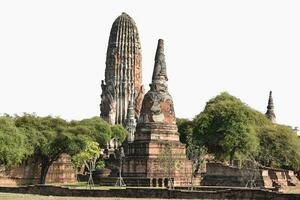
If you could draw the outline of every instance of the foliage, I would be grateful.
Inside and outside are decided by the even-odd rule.
[[[103,160],[99,160],[96,164],[95,168],[96,170],[100,170],[105,168],[105,162]]]
[[[173,189],[174,185],[172,178],[172,173],[176,170],[180,168],[180,163],[176,156],[178,156],[174,151],[175,148],[173,143],[168,141],[166,142],[162,142],[161,144],[163,148],[162,148],[160,153],[158,157],[158,159],[160,162],[160,166],[162,169],[166,177],[167,175],[169,182],[168,187]]]
[[[96,142],[90,141],[86,141],[85,146],[85,148],[80,152],[72,157],[72,161],[76,168],[79,168],[84,164],[87,169],[89,172],[89,177],[88,184],[90,187],[94,186],[93,177],[93,173],[96,169],[100,169],[104,168],[104,162],[102,161],[98,161],[98,160],[100,156],[100,148],[98,143]]]
[[[259,131],[258,136],[260,140],[260,149],[258,159],[263,165],[268,166],[277,167],[296,170],[296,171],[300,170],[300,140],[297,134],[290,128],[286,126],[280,125],[270,126],[262,127]]]
[[[250,125],[254,122],[252,122],[250,116],[253,115],[251,108],[247,106],[238,99],[226,93],[221,93],[220,95],[210,100],[206,105],[205,109],[194,119],[195,126],[193,133],[199,145],[204,145],[208,148],[208,152],[214,154],[219,159],[229,159],[231,163],[236,154],[242,155],[253,154],[257,153],[258,141],[256,136],[254,127]]]
[[[203,112],[196,116],[192,124],[194,126],[193,133],[194,140],[199,146],[204,145],[208,148],[208,152],[214,154],[218,160],[228,160],[228,158],[231,162],[234,157],[242,161],[251,158],[254,162],[258,162],[262,165],[269,167],[277,167],[299,171],[300,169],[300,140],[296,133],[291,128],[282,125],[274,124],[264,116],[265,115],[253,109],[246,105],[237,98],[226,93],[222,93],[208,102]]]
[[[207,154],[207,150],[205,146],[200,146],[192,142],[189,142],[189,144],[187,148],[187,155],[188,159],[192,161],[193,163],[193,168],[192,175],[195,176],[199,172],[201,165],[205,160],[205,155]]]
[[[205,161],[205,156],[207,153],[207,148],[204,146],[197,145],[192,138],[192,136],[189,136],[187,139],[188,144],[187,147],[187,157],[192,161],[192,165],[191,182],[191,190],[193,190],[193,181],[197,174],[200,174],[201,165],[203,165]]]
[[[127,133],[123,127],[119,125],[112,126],[110,125],[100,117],[94,117],[78,121],[73,121],[69,122],[59,117],[53,117],[49,116],[45,117],[40,117],[33,114],[24,113],[21,117],[17,115],[12,117],[7,115],[4,116],[0,116],[0,162],[1,168],[5,167],[6,168],[20,164],[27,158],[32,157],[41,165],[40,184],[45,183],[45,179],[49,168],[61,155],[65,153],[71,156],[77,155],[80,151],[83,155],[84,150],[86,151],[87,145],[96,144],[105,147],[110,140],[112,138],[121,143],[125,140]],[[104,168],[104,163],[102,160],[95,164],[95,168]],[[99,155],[100,153],[99,146],[97,150]],[[94,145],[88,146],[90,149]]]
[[[90,167],[90,163],[95,161],[94,167],[95,169],[96,164],[96,160],[99,158],[100,154],[100,148],[98,143],[96,142],[91,141],[87,141],[86,140],[84,149],[77,154],[75,154],[72,158],[72,162],[76,168],[80,168],[83,164],[89,169]]]
[[[3,116],[1,117],[0,118],[0,165],[4,165],[7,168],[21,163],[23,159],[27,157],[29,152],[27,151],[26,146],[26,138],[23,133],[22,130],[16,129],[14,121],[11,117],[7,116]]]
[[[88,135],[94,140],[101,146],[106,146],[112,136],[112,133],[110,125],[100,117],[92,117],[94,118],[85,119],[78,122],[73,122],[73,124],[81,126],[82,129],[87,129]]]
[[[117,144],[122,144],[126,138],[128,134],[126,129],[123,126],[119,125],[112,125],[111,128],[112,134],[112,138],[113,138],[119,143]]]
[[[177,117],[176,122],[178,129],[180,140],[180,142],[186,144],[188,143],[187,138],[192,135],[193,130],[194,126],[193,127],[193,122],[187,119],[182,118],[178,118]]]
[[[79,137],[71,132],[68,131],[68,122],[58,117],[53,117],[49,116],[45,117],[38,117],[34,115],[25,114],[24,116],[17,116],[15,120],[16,122],[16,127],[25,131],[27,135],[28,140],[34,150],[32,155],[40,161],[41,167],[40,183],[44,184],[48,170],[51,165],[55,161],[64,153],[71,155],[78,153],[84,146],[84,137]]]

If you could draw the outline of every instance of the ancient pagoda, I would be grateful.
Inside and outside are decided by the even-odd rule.
[[[179,134],[177,130],[176,120],[173,102],[172,98],[168,91],[168,87],[167,83],[168,79],[167,75],[164,51],[164,42],[161,38],[158,42],[155,58],[155,62],[150,90],[145,95],[142,104],[140,116],[138,120],[133,143],[129,144],[125,148],[125,160],[123,166],[123,175],[125,178],[125,183],[128,185],[153,186],[167,186],[170,179],[170,174],[175,185],[186,185],[190,177],[191,171],[191,163],[186,157],[186,152],[185,145],[181,144],[179,140]],[[167,145],[171,145],[172,157],[180,164],[176,167],[171,165],[172,171],[166,174],[166,167],[160,157],[163,153],[164,149]]]
[[[121,124],[126,126],[125,122],[126,120],[129,102],[132,101],[134,108],[134,118],[137,119],[139,115],[144,92],[142,84],[142,65],[141,46],[138,31],[134,21],[127,13],[122,13],[114,22],[111,29],[108,45],[106,59],[105,79],[101,85],[102,89],[100,109],[102,118],[112,124]]]
[[[267,108],[267,112],[265,113],[266,117],[274,123],[276,122],[276,117],[274,111],[274,106],[272,94],[272,91],[270,91],[269,96],[268,104]]]

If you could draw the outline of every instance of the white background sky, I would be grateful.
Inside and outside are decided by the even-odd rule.
[[[48,1],[26,1],[2,0],[0,6],[0,113],[17,114],[24,112],[35,112],[39,115],[49,115],[60,116],[67,119],[81,119],[98,115],[101,90],[101,80],[104,79],[105,59],[110,29],[114,20],[124,11],[133,17],[137,24],[141,40],[143,61],[143,82],[147,92],[152,74],[157,40],[162,37],[165,41],[165,50],[170,92],[173,97],[177,117],[192,118],[202,111],[207,101],[224,90],[238,97],[250,106],[262,112],[266,111],[269,90],[273,90],[277,122],[294,126],[300,126],[299,68],[300,64],[300,1],[268,1],[256,0],[248,1],[199,1],[175,0],[153,1],[130,0],[96,1],[56,0]]]

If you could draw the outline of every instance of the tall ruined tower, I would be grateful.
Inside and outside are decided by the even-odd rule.
[[[268,119],[270,119],[274,124],[276,121],[276,117],[274,111],[274,106],[272,94],[272,90],[271,92],[270,90],[268,103],[267,110],[266,114],[265,114]]]
[[[133,102],[136,120],[139,117],[144,91],[142,84],[142,65],[141,46],[138,31],[134,21],[127,13],[122,13],[114,22],[111,29],[108,45],[106,58],[105,81],[102,80],[102,84],[101,85],[102,89],[100,109],[102,118],[112,124],[120,124],[125,125],[129,102]]]

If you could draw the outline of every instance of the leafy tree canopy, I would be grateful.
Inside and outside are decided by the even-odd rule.
[[[128,134],[126,129],[123,126],[119,125],[113,125],[111,126],[112,134],[112,138],[116,139],[120,145],[121,144],[122,144],[126,138]]]
[[[98,143],[96,142],[91,141],[87,141],[86,140],[84,149],[77,154],[76,154],[72,157],[72,161],[75,167],[78,168],[82,166],[83,164],[88,168],[90,168],[91,164],[90,163],[94,164],[99,157],[100,155],[100,148]],[[96,167],[95,165],[94,168]]]
[[[15,127],[15,123],[13,119],[11,117],[7,116],[4,116],[0,117],[0,165],[3,165],[7,167],[10,167],[21,163],[23,159],[27,157],[30,152],[28,150],[27,152],[26,143],[26,138],[23,133],[22,130],[20,130]]]
[[[79,125],[79,129],[80,128],[83,130],[87,131],[88,135],[94,140],[101,146],[106,146],[112,136],[112,131],[110,126],[106,121],[99,117],[92,117],[94,118],[85,119],[78,122],[73,122],[74,124]]]
[[[242,155],[246,155],[250,153],[256,153],[258,146],[258,141],[255,132],[254,126],[250,125],[256,122],[251,117],[254,111],[238,99],[226,93],[222,93],[207,103],[205,108],[194,120],[195,125],[194,130],[194,136],[200,145],[206,145],[209,153],[213,153],[220,160],[228,159],[232,161],[236,154]]]
[[[194,125],[193,126],[193,122],[187,119],[183,118],[178,118],[177,117],[176,122],[178,129],[180,139],[180,143],[181,142],[185,144],[189,143],[188,142],[188,136],[189,138],[192,134]]]
[[[256,159],[261,164],[268,167],[277,167],[295,170],[300,170],[300,140],[296,133],[289,127],[272,123],[272,122],[265,117],[265,115],[251,108],[235,97],[230,95],[227,93],[222,93],[208,102],[207,101],[204,111],[197,115],[191,124],[193,127],[193,140],[200,146],[204,145],[208,148],[208,152],[214,154],[218,160],[231,160],[234,158],[242,159],[251,157]]]
[[[85,144],[85,148],[80,152],[76,154],[72,157],[72,161],[76,169],[77,169],[83,166],[84,165],[89,172],[89,177],[88,184],[90,187],[94,186],[93,176],[93,172],[97,169],[101,169],[105,167],[104,161],[100,160],[99,161],[100,153],[100,148],[98,143],[96,142],[90,141],[86,141]]]
[[[41,166],[41,170],[40,183],[45,183],[46,176],[49,168],[53,162],[57,160],[61,155],[65,153],[71,156],[76,155],[86,150],[87,145],[96,143],[105,147],[111,138],[114,138],[121,143],[125,140],[127,133],[123,127],[118,125],[111,126],[100,117],[95,117],[78,121],[73,121],[69,122],[59,117],[53,117],[49,116],[45,117],[40,117],[33,114],[26,114],[26,113],[21,116],[17,115],[13,117],[7,115],[3,116],[0,116],[0,165],[8,167],[20,164],[24,160],[29,157],[35,157]]]
[[[270,126],[261,127],[258,133],[258,136],[260,140],[260,149],[258,157],[259,162],[266,166],[277,167],[291,169],[298,171],[300,170],[300,140],[297,134],[289,127],[281,125],[276,125]]]
[[[53,117],[49,116],[45,117],[40,117],[33,115],[26,114],[22,116],[17,116],[15,120],[16,127],[24,131],[27,138],[28,142],[33,149],[33,157],[38,158],[41,163],[41,170],[40,183],[44,184],[48,170],[51,165],[55,161],[64,153],[71,155],[73,155],[77,153],[83,149],[85,137],[76,135],[71,131],[70,126],[68,122],[58,117]]]

